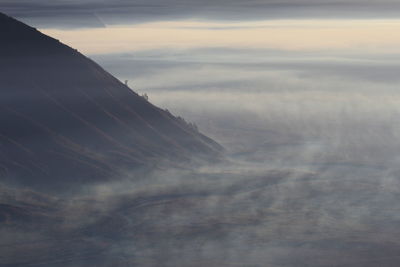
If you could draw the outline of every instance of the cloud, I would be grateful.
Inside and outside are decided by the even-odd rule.
[[[380,18],[395,17],[399,15],[400,2],[387,0],[376,2],[365,0],[353,0],[349,1],[335,0],[324,1],[320,0],[288,0],[284,1],[266,0],[241,1],[237,0],[221,0],[217,1],[205,0],[200,2],[193,0],[186,1],[174,0],[137,0],[133,1],[123,0],[116,1],[106,0],[77,1],[73,0],[48,1],[40,0],[33,1],[23,0],[2,0],[1,5],[2,11],[44,28],[49,25],[63,27],[96,27],[102,24],[96,24],[97,18],[107,24],[135,23],[148,21],[171,20],[193,18],[211,20],[248,20],[302,18],[342,18],[347,17]],[[59,18],[64,18],[60,23]],[[77,18],[79,23],[75,23]]]

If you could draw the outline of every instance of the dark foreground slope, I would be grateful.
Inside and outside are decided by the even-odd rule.
[[[182,164],[194,157],[206,159],[215,159],[221,150],[220,146],[168,112],[156,107],[105,71],[98,65],[75,50],[46,35],[20,22],[0,13],[0,165],[1,177],[17,183],[40,185],[73,184],[103,179],[118,174],[117,170],[151,166],[162,161],[171,164]]]

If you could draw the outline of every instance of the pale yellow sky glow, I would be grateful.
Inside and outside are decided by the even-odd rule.
[[[355,50],[361,52],[400,52],[400,20],[276,20],[268,21],[227,23],[184,21],[164,22],[130,25],[114,26],[105,28],[83,29],[42,29],[43,32],[68,44],[87,54],[99,54],[116,53],[155,49],[185,49],[207,47],[256,48],[302,51],[329,50]]]

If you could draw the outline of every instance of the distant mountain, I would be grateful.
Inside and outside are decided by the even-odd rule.
[[[1,179],[14,183],[30,186],[56,187],[104,180],[117,176],[120,170],[143,169],[156,165],[174,165],[181,166],[195,158],[214,160],[220,157],[222,149],[220,145],[202,134],[182,119],[175,117],[168,112],[153,105],[104,70],[94,62],[73,49],[12,18],[0,13],[0,165]]]

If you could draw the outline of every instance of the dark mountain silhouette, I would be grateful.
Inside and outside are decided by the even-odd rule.
[[[94,62],[73,49],[12,18],[0,13],[0,169],[2,179],[26,185],[55,186],[102,180],[117,175],[119,170],[146,168],[162,163],[176,165],[189,162],[192,158],[215,159],[219,157],[221,148],[217,143],[200,133],[184,121],[153,105],[104,70]]]

